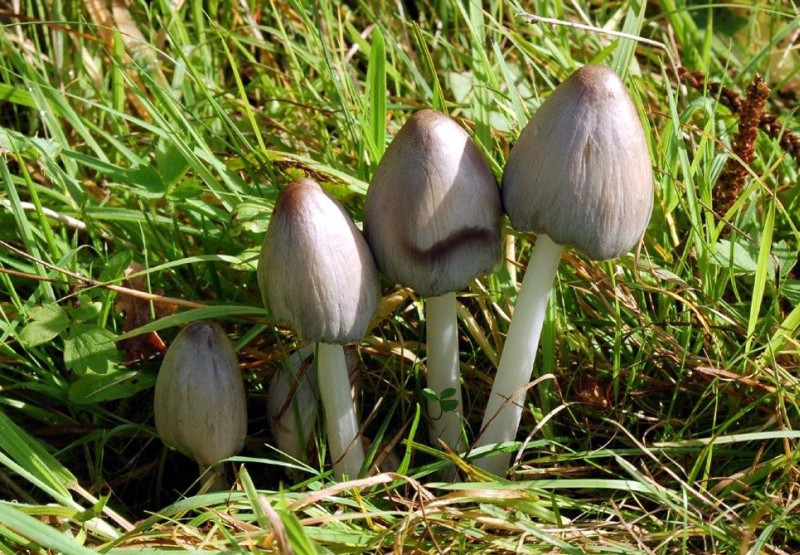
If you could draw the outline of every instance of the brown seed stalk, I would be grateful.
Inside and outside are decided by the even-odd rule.
[[[753,81],[747,89],[746,96],[741,105],[739,128],[732,147],[732,152],[736,155],[729,158],[720,176],[714,189],[714,205],[718,212],[722,214],[726,213],[739,197],[744,187],[748,173],[747,167],[752,163],[756,156],[755,151],[755,144],[767,97],[770,91],[761,75],[756,75]]]
[[[706,83],[705,75],[699,71],[692,72],[681,66],[679,70],[679,75],[684,82],[693,88],[699,90],[707,89],[711,95],[719,98],[719,102],[736,114],[740,114],[743,109],[743,100],[739,94],[731,88],[723,86],[721,83],[709,81]],[[800,136],[781,125],[773,114],[767,113],[762,113],[758,125],[770,138],[779,140],[779,144],[783,150],[800,161]]]

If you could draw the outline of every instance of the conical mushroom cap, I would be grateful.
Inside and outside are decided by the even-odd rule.
[[[258,266],[258,279],[262,294],[275,319],[292,326],[305,341],[343,344],[360,340],[377,309],[380,292],[377,270],[367,243],[343,207],[311,179],[301,179],[290,184],[279,194],[262,248]]]
[[[242,377],[237,365],[237,358],[229,339],[220,325],[211,321],[200,321],[191,324],[181,331],[169,347],[161,365],[155,387],[154,415],[157,430],[164,441],[189,454],[200,464],[208,466],[238,453],[244,445],[247,427],[247,415],[245,391]]]
[[[641,239],[650,217],[653,200],[653,177],[650,158],[643,128],[633,103],[621,80],[612,70],[602,66],[585,66],[573,74],[552,93],[527,124],[509,155],[502,182],[502,196],[505,209],[515,229],[546,234],[558,244],[573,246],[595,260],[615,258],[631,249]]]
[[[464,129],[447,116],[432,110],[423,110],[414,114],[399,131],[379,163],[367,193],[364,221],[365,235],[380,270],[392,280],[412,287],[424,296],[436,296],[462,289],[475,278],[492,270],[501,258],[502,210],[497,184],[485,158]]]

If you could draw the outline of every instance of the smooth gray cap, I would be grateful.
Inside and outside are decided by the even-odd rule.
[[[344,344],[361,340],[376,310],[381,291],[376,267],[367,243],[341,204],[330,196],[312,179],[301,179],[291,183],[279,194],[262,247],[258,265],[258,282],[265,301],[276,320],[292,327],[305,341]]]
[[[647,227],[653,205],[653,174],[645,134],[635,107],[621,80],[613,71],[603,66],[585,66],[573,74],[552,93],[527,124],[509,155],[503,178],[501,191],[505,210],[516,229],[546,234],[558,244],[574,247],[596,260],[616,258],[636,245]]]
[[[411,287],[424,296],[436,296],[463,289],[475,278],[492,270],[500,262],[502,238],[502,208],[497,184],[486,159],[463,128],[450,118],[436,111],[426,109],[416,113],[406,122],[393,140],[379,163],[367,193],[364,220],[365,235],[380,270],[392,280]]]

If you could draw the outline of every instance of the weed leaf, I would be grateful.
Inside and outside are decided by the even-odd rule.
[[[54,303],[41,306],[30,309],[29,315],[32,320],[19,332],[19,339],[26,347],[32,347],[43,344],[50,341],[56,337],[66,329],[70,321],[66,313],[61,307]]]
[[[115,335],[109,331],[91,324],[80,323],[70,327],[69,336],[65,339],[64,352],[64,361],[67,367],[77,374],[82,376],[90,370],[98,374],[104,374],[110,370],[118,359],[118,355],[115,343]]]

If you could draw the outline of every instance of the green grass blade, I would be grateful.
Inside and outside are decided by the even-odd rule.
[[[242,465],[239,469],[239,477],[249,504],[260,527],[264,529],[270,528],[269,518],[261,505],[262,498],[259,494],[246,468]],[[264,498],[265,504],[267,502]]]
[[[266,317],[268,314],[267,310],[263,308],[251,306],[223,305],[225,306],[211,306],[189,310],[165,317],[120,335],[115,339],[118,341],[132,338],[147,333],[159,331],[167,328],[181,325],[204,319],[220,319],[229,317],[254,316]]]
[[[27,252],[37,259],[42,260],[41,252],[38,247],[34,234],[34,229],[29,221],[21,204],[21,200],[13,179],[10,172],[5,158],[0,158],[0,178],[3,181],[4,187],[10,198],[12,211],[16,222],[16,226],[20,233]],[[51,284],[47,281],[43,281],[41,286],[43,291],[49,300],[55,300],[55,293]],[[48,270],[40,264],[36,264],[35,267],[38,274],[42,277],[48,277]]]
[[[423,65],[427,74],[428,74],[433,82],[433,97],[431,101],[433,109],[448,115],[448,109],[444,93],[430,52],[421,29],[417,23],[413,22],[411,26],[416,45],[421,51]]]
[[[373,38],[367,77],[367,97],[369,101],[369,115],[371,144],[373,148],[373,154],[375,161],[379,161],[385,151],[386,143],[386,52],[384,39],[380,30],[377,26],[372,30]]]
[[[64,555],[95,555],[95,551],[87,548],[72,539],[36,518],[28,515],[17,509],[12,504],[0,501],[0,521],[4,526],[25,537],[37,545],[46,547]]]
[[[611,67],[620,77],[624,79],[629,69],[637,47],[637,41],[625,38],[619,38],[619,43],[615,51]],[[639,36],[644,25],[647,0],[632,0],[630,5],[626,13],[623,25],[622,32],[634,36]]]
[[[68,488],[77,483],[76,477],[52,455],[51,455],[39,441],[33,438],[18,426],[0,408],[0,448],[23,469],[40,480],[50,489],[57,494],[60,500],[71,499]]]
[[[747,341],[745,345],[745,353],[749,353],[757,325],[760,319],[760,312],[767,280],[772,264],[771,258],[772,248],[772,241],[775,219],[775,196],[770,196],[765,220],[761,238],[753,289],[747,328]]]

